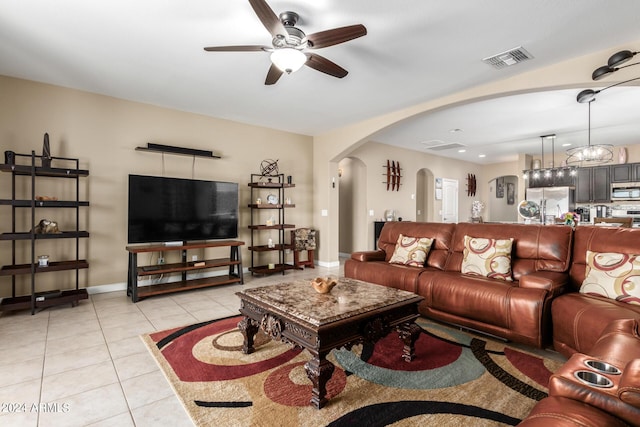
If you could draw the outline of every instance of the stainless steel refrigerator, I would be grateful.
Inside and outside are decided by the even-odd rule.
[[[561,218],[565,213],[575,211],[575,206],[574,195],[575,191],[574,187],[547,187],[543,188],[530,188],[526,189],[526,200],[534,202],[540,206],[540,222],[546,224],[550,224],[554,223],[554,218]]]

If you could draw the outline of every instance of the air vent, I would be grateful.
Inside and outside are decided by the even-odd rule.
[[[501,69],[506,67],[511,66],[530,59],[533,59],[533,57],[527,50],[520,46],[499,54],[488,57],[481,60],[497,69]]]
[[[452,149],[457,149],[465,147],[465,145],[455,142],[457,143],[443,143],[440,145],[429,146],[425,148],[434,151],[442,151]]]
[[[425,146],[425,148],[430,148],[446,144],[444,141],[440,140],[430,140],[428,141],[421,141],[421,144]]]

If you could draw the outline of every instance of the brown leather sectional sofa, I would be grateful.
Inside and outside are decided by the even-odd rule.
[[[575,353],[549,380],[549,396],[540,401],[533,409],[528,416],[519,426],[528,427],[574,427],[578,426],[595,427],[640,426],[640,346],[639,323],[638,319],[624,319],[613,321],[607,325],[598,339],[587,354]],[[586,385],[576,378],[576,373],[583,371],[588,375],[597,374],[611,382],[609,387],[597,387]],[[602,374],[587,364],[593,361],[607,363],[620,372],[611,374],[611,369]],[[601,368],[604,366],[592,365]]]
[[[354,253],[345,263],[345,276],[414,292],[426,298],[419,307],[421,314],[434,319],[459,325],[507,339],[541,348],[551,343],[551,302],[555,297],[564,293],[569,287],[569,265],[573,233],[571,227],[509,224],[477,224],[465,223],[455,224],[400,222],[389,222],[383,227],[378,243],[380,250]],[[511,267],[514,281],[510,282],[490,278],[465,275],[461,271],[465,236],[499,239],[514,238]],[[435,239],[424,268],[420,268],[388,263],[400,234],[415,237],[431,237]]]
[[[640,254],[640,229],[578,226],[575,231],[569,227],[514,224],[460,224],[389,222],[383,227],[376,251],[355,252],[345,263],[345,276],[415,292],[426,298],[419,308],[426,317],[455,324],[510,340],[542,348],[552,343],[555,349],[570,359],[552,378],[549,385],[549,397],[539,402],[521,426],[640,426],[640,306],[578,292],[586,274],[586,251]],[[513,282],[465,275],[461,271],[465,235],[493,239],[513,238],[512,260]],[[435,238],[423,268],[388,263],[400,234],[406,236]],[[574,376],[578,370],[598,373],[584,364],[589,359],[605,362],[618,368],[621,374],[601,374],[613,381],[612,387],[602,388],[586,385]]]
[[[635,229],[600,227],[576,227],[574,235],[574,243],[571,266],[569,272],[570,291],[555,300],[552,307],[553,331],[553,345],[555,349],[568,357],[575,352],[589,353],[607,325],[616,319],[640,319],[640,306],[619,302],[609,299],[577,293],[585,277],[586,263],[585,259],[587,250],[598,252],[611,252],[640,254],[640,230]]]

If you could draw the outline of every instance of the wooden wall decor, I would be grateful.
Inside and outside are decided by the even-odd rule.
[[[470,197],[475,196],[476,192],[476,179],[475,174],[468,174],[467,179],[467,195]]]
[[[401,183],[401,170],[400,166],[399,161],[393,161],[387,160],[386,166],[382,166],[386,169],[382,176],[386,176],[386,181],[382,183],[386,185],[387,191],[399,191]]]

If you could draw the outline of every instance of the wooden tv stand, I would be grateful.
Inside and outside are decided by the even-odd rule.
[[[127,288],[127,296],[131,296],[133,303],[137,302],[141,299],[151,296],[234,283],[244,284],[242,261],[240,248],[245,242],[233,240],[187,243],[179,245],[164,245],[160,244],[132,246],[127,246],[126,249],[129,253]],[[137,255],[141,253],[168,251],[178,251],[182,251],[182,262],[138,267]],[[192,249],[209,248],[213,247],[230,247],[230,254],[229,258],[203,260],[187,262],[187,250]],[[146,286],[138,288],[138,278],[147,276],[173,273],[182,273],[182,280],[172,282]],[[228,266],[229,272],[225,275],[201,278],[188,278],[188,272],[199,272],[206,269],[219,268]]]

